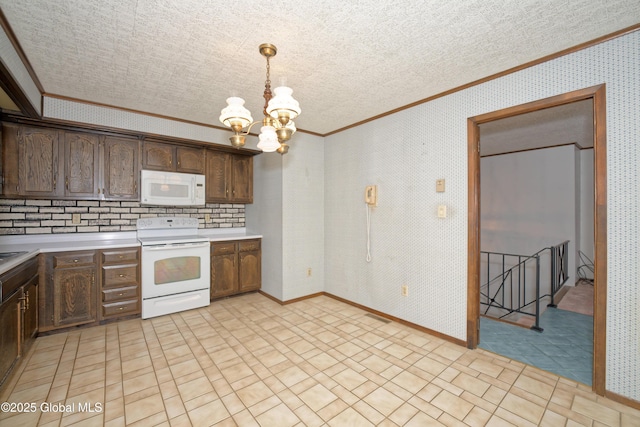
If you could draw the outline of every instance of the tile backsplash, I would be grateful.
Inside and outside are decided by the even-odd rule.
[[[57,233],[96,232],[135,231],[137,218],[164,216],[185,216],[199,218],[200,228],[222,228],[245,227],[245,204],[207,204],[203,207],[186,207],[142,206],[139,202],[123,201],[89,201],[0,199],[0,235],[48,234]],[[79,214],[79,223],[74,223],[74,214]]]

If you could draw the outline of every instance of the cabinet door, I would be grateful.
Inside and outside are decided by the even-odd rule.
[[[23,335],[22,339],[23,343],[23,347],[22,354],[24,355],[35,339],[38,331],[38,284],[39,276],[35,275],[23,288],[24,292],[23,330]]]
[[[212,150],[207,150],[206,157],[206,202],[226,202],[229,196],[229,190],[231,175],[231,157],[229,154],[217,152]]]
[[[188,173],[204,174],[205,168],[205,154],[204,149],[185,147],[176,147],[176,154],[177,159],[176,172]]]
[[[212,244],[213,250],[213,255],[211,259],[211,299],[231,295],[237,293],[238,287],[238,271],[236,246],[236,242],[225,242],[223,243],[216,243]]]
[[[139,141],[113,137],[106,137],[104,144],[104,165],[103,188],[104,198],[108,200],[139,200],[139,187],[138,182],[140,178],[139,169]]]
[[[5,195],[15,196],[19,195],[19,155],[18,132],[21,127],[14,124],[2,123],[2,194]]]
[[[261,289],[261,259],[260,240],[248,240],[239,242],[239,291],[242,292]]]
[[[59,151],[59,131],[52,129],[21,127],[18,130],[18,147],[19,157],[17,166],[19,170],[19,194],[26,196],[44,197],[42,196],[55,197],[64,195],[63,186],[59,184],[60,176]]]
[[[171,145],[167,144],[145,141],[143,147],[143,168],[147,169],[169,171],[175,171],[176,167],[174,160],[175,154],[175,147]]]
[[[95,266],[85,266],[87,267],[69,268],[56,269],[53,274],[53,325],[57,327],[96,322],[96,307],[97,303],[96,296]]]
[[[99,139],[97,135],[75,132],[64,132],[65,174],[65,196],[77,198],[97,198],[99,186]]]
[[[20,300],[22,296],[22,291],[18,291],[13,294],[14,295],[0,305],[0,385],[20,355],[20,335],[21,325],[20,321],[21,317]]]
[[[232,174],[233,178],[232,193],[229,201],[240,203],[253,203],[253,157],[247,156],[234,156],[233,163],[233,169]]]

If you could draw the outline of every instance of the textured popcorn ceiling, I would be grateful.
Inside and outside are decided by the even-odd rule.
[[[343,1],[327,0],[270,1],[240,0],[229,2],[194,0],[32,0],[26,1],[0,0],[0,6],[46,93],[210,124],[219,125],[218,117],[228,95],[242,96],[255,119],[261,117],[266,62],[257,49],[264,42],[275,44],[279,54],[271,61],[271,78],[274,86],[284,83],[292,87],[304,113],[295,121],[300,129],[324,134],[482,78],[639,23],[640,3],[636,0],[443,0],[385,2],[378,0]]]

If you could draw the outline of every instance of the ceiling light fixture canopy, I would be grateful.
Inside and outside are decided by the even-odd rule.
[[[276,87],[271,92],[270,69],[270,58],[276,55],[277,49],[273,44],[261,44],[258,51],[265,57],[267,62],[265,87],[263,95],[265,102],[262,120],[254,122],[250,112],[244,105],[244,99],[237,97],[231,97],[226,100],[228,105],[221,112],[220,121],[226,126],[231,128],[235,134],[229,138],[232,145],[239,148],[245,145],[245,136],[249,134],[251,127],[258,123],[262,124],[257,147],[265,152],[278,152],[283,155],[288,152],[289,147],[287,143],[296,130],[294,120],[301,112],[299,104],[292,96],[293,90],[285,86]]]

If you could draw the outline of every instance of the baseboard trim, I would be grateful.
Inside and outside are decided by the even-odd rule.
[[[360,304],[356,303],[326,292],[322,292],[326,296],[332,298],[347,304],[358,308],[383,318],[393,321],[420,331],[444,340],[461,346],[466,347],[466,341],[461,340],[416,324],[379,311]]]
[[[635,400],[618,394],[610,391],[605,391],[604,397],[616,402],[632,408],[640,410],[640,401]]]
[[[348,300],[326,292],[320,292],[297,298],[289,300],[282,301],[260,290],[259,293],[283,306],[297,302],[321,296],[325,296],[363,310],[380,317],[386,319],[393,321],[444,340],[461,346],[466,347],[466,341],[461,340],[416,324],[396,317]]]

